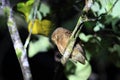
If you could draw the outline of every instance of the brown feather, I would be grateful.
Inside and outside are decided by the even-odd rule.
[[[63,54],[68,42],[71,35],[71,32],[68,30],[64,28],[60,27],[56,29],[52,34],[52,38],[51,38],[53,42],[57,45],[58,49],[62,55],[63,55]],[[77,41],[74,47],[70,58],[75,61],[78,61],[82,63],[83,65],[85,62],[84,52],[80,43],[78,42],[80,41]]]

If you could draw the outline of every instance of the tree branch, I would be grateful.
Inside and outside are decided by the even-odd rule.
[[[8,11],[7,12],[8,22],[7,23],[10,34],[14,47],[18,60],[20,64],[23,76],[24,80],[32,80],[32,77],[29,64],[28,61],[26,50],[23,45],[18,32],[16,23],[13,17],[13,14],[12,9],[9,5],[8,6],[6,2],[9,0],[5,1],[7,0],[2,0],[2,8],[5,9],[7,8]]]
[[[65,64],[68,60],[71,54],[75,43],[77,38],[78,37],[81,30],[84,22],[89,21],[90,21],[86,16],[84,13],[84,12],[88,12],[88,9],[89,11],[91,7],[93,2],[92,0],[86,0],[86,3],[84,8],[83,9],[83,13],[79,18],[77,23],[71,35],[65,50],[61,59],[61,62],[64,66]]]

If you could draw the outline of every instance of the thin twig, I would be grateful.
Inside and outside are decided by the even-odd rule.
[[[36,17],[38,8],[38,6],[40,2],[40,0],[36,0],[34,3],[33,8],[32,8],[34,11],[34,13],[32,21],[32,25],[30,27],[30,31],[28,36],[25,42],[24,47],[25,48],[27,48],[28,44],[29,44],[32,33],[32,31]]]
[[[112,6],[109,10],[109,11],[106,12],[109,13],[114,7],[119,0],[116,0]]]
[[[101,19],[101,15],[102,16],[109,14],[116,4],[119,0],[116,0],[113,4],[111,8],[107,11],[106,12],[101,14],[97,17],[96,16],[97,19],[95,20],[97,20]]]

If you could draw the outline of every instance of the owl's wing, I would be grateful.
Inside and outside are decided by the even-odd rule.
[[[78,61],[83,64],[85,64],[86,56],[85,57],[85,52],[83,48],[81,42],[80,44],[80,39],[77,39],[73,49],[72,55],[72,59]]]

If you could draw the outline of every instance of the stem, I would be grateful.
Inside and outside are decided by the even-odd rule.
[[[33,16],[32,23],[29,34],[25,42],[24,47],[24,48],[28,48],[27,47],[30,41],[31,36],[34,23],[36,18],[38,7],[38,6],[40,2],[40,0],[35,0],[32,10],[33,8],[34,12],[33,14],[35,14]]]
[[[32,80],[32,77],[29,65],[27,55],[26,50],[23,45],[19,35],[19,33],[17,29],[17,26],[13,17],[12,7],[11,9],[10,4],[6,4],[10,1],[6,0],[2,0],[2,8],[5,9],[7,8],[8,9],[7,13],[8,21],[7,23],[9,32],[10,32],[10,34],[13,44],[15,50],[18,60],[19,61],[23,76],[24,80]]]

